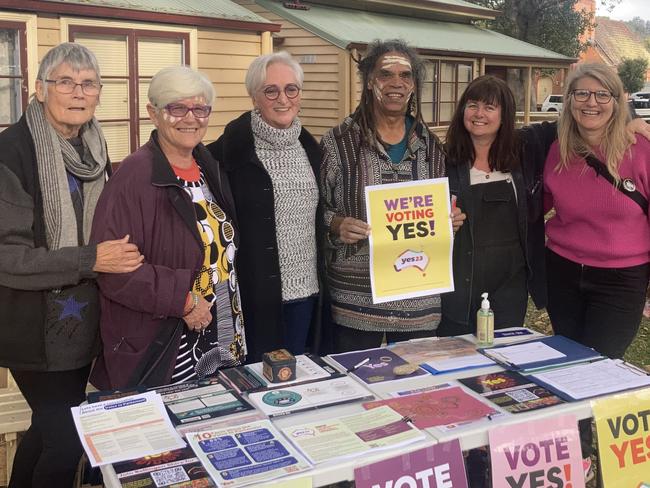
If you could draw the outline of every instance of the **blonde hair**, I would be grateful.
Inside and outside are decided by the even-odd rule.
[[[609,172],[618,183],[620,179],[618,168],[631,142],[626,132],[626,125],[629,120],[629,113],[624,95],[624,89],[621,81],[616,72],[604,64],[594,64],[579,64],[575,70],[570,74],[564,93],[564,105],[559,120],[558,135],[560,154],[560,161],[555,169],[559,171],[563,168],[567,168],[571,160],[577,157],[584,157],[590,154],[594,155],[594,151],[580,133],[572,112],[573,101],[572,93],[579,81],[587,76],[597,81],[612,94],[613,113],[605,128],[605,132],[599,144],[599,149],[605,160],[604,162]]]

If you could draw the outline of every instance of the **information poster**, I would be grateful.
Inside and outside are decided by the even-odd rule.
[[[592,402],[592,409],[596,423],[600,464],[604,486],[614,486],[637,487],[650,486],[650,391],[642,390],[612,397]]]
[[[354,474],[355,488],[398,487],[460,488],[468,488],[462,453],[459,442],[456,438],[452,441],[441,443],[361,467],[355,469]]]
[[[452,228],[450,216],[451,212],[447,177],[420,181],[370,186],[366,187],[366,208],[368,223],[371,227],[370,243],[370,275],[374,303],[379,303],[440,293],[454,290],[452,267]]]
[[[549,420],[530,420],[523,422],[494,428],[489,431],[492,471],[492,486],[508,488],[540,488],[544,487],[584,488],[584,475],[582,469],[581,451],[576,417],[570,415],[562,415]]]

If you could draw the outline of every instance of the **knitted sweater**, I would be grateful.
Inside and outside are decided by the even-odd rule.
[[[554,142],[547,157],[544,172],[545,210],[555,207],[556,214],[546,223],[547,247],[556,253],[574,262],[595,267],[614,268],[634,266],[650,261],[650,227],[648,217],[634,201],[615,188],[602,177],[598,177],[582,158],[572,161],[568,169],[554,170],[560,159],[558,142]],[[650,195],[650,142],[640,136],[619,165],[621,179],[630,178],[639,190],[647,199]]]
[[[299,140],[301,129],[301,122],[296,118],[290,127],[286,129],[275,128],[266,123],[257,112],[253,111],[251,115],[251,121],[256,153],[271,178],[274,200],[278,250],[283,301],[296,300],[317,294],[319,289],[316,265],[316,250],[315,219],[318,202],[318,186],[305,151]]]
[[[425,127],[418,125],[408,141],[408,149],[401,162],[394,164],[381,145],[362,144],[359,126],[348,117],[341,125],[327,132],[321,142],[324,154],[321,170],[321,189],[325,203],[324,220],[328,229],[334,216],[347,216],[366,221],[365,202],[365,187],[370,185],[418,180],[439,177],[445,175],[444,156],[438,141]],[[440,295],[432,295],[377,304],[373,304],[372,299],[369,269],[369,248],[367,238],[351,245],[343,244],[339,239],[333,240],[329,238],[331,251],[327,257],[327,279],[331,296],[333,320],[337,324],[359,330],[397,332],[435,330],[440,320]]]

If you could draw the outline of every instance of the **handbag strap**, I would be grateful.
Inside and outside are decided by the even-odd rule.
[[[625,185],[618,184],[614,178],[609,172],[603,163],[593,155],[587,155],[585,158],[586,163],[596,171],[597,175],[601,176],[613,186],[622,193],[627,196],[639,205],[644,213],[644,214],[648,215],[648,201],[638,190],[634,189],[631,190],[625,187]]]

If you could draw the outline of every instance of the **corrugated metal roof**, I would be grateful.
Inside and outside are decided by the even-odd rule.
[[[650,63],[650,55],[646,50],[643,44],[643,40],[622,21],[613,20],[606,17],[596,17],[595,37],[596,45],[601,49],[612,64],[617,65],[621,63],[624,58],[642,58],[647,59]]]
[[[271,23],[266,19],[237,4],[230,0],[45,0],[52,3],[60,3],[84,5],[111,8],[119,8],[149,12],[178,15],[184,15],[240,21],[244,22]]]
[[[279,3],[269,0],[256,0],[256,3],[341,48],[346,48],[352,44],[366,44],[376,39],[401,38],[416,48],[447,52],[451,55],[458,52],[489,56],[518,57],[565,64],[573,62],[573,59],[546,49],[485,29],[473,25],[422,19],[380,13],[310,4],[310,10],[298,10],[286,9]]]

